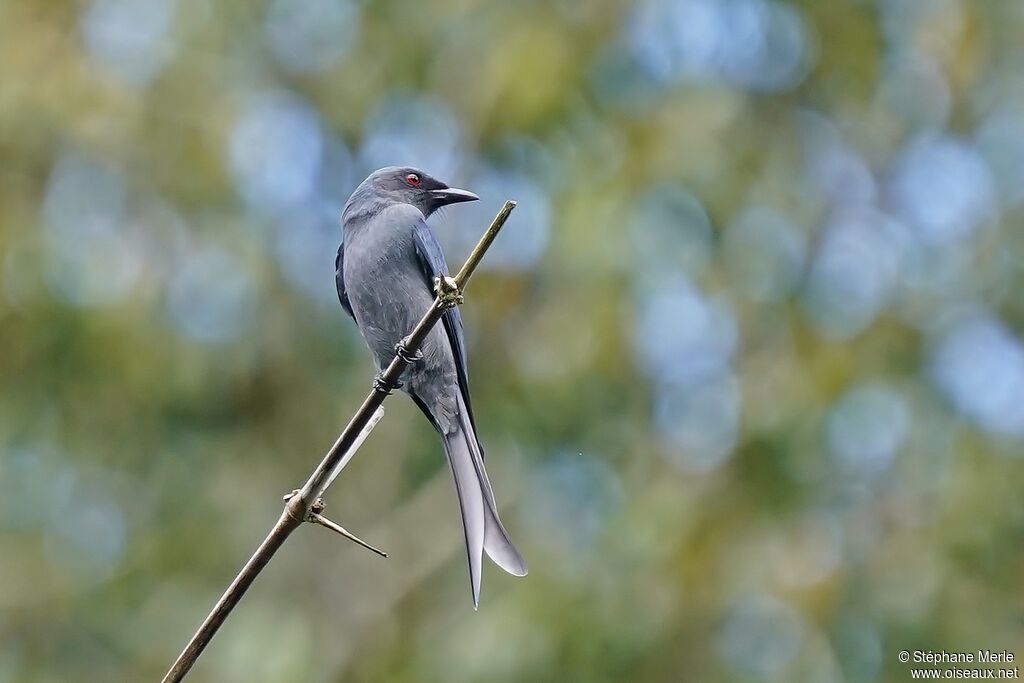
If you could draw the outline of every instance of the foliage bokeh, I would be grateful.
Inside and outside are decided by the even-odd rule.
[[[191,675],[197,681],[905,681],[897,650],[1019,649],[1023,596],[1024,276],[1024,4],[1005,1],[566,0],[516,3],[319,0],[86,0],[80,3],[6,0],[0,12],[0,682],[157,680],[280,511],[280,495],[300,483],[356,406],[373,375],[366,351],[336,302],[332,273],[341,204],[370,169],[412,163],[483,196],[431,221],[456,265],[506,196],[521,202],[466,298],[473,395],[503,516],[532,569],[523,581],[487,569],[480,613],[472,611],[450,478],[431,428],[401,396],[329,495],[328,514],[392,553],[386,562],[315,528],[303,528],[260,579]]]

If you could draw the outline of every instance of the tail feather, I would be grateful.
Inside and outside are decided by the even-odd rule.
[[[459,430],[444,436],[445,450],[454,480],[462,517],[468,556],[474,609],[478,607],[481,583],[482,567],[482,553],[484,546],[486,522],[484,497],[478,482],[477,474],[464,437]]]
[[[459,421],[467,443],[485,503],[483,512],[485,522],[484,549],[492,560],[505,571],[516,576],[525,576],[528,572],[525,562],[512,542],[498,515],[494,494],[484,465],[483,456],[469,417],[469,413],[462,397],[459,395]]]
[[[484,467],[483,458],[464,402],[460,395],[458,421],[450,432],[443,435],[445,450],[454,478],[462,516],[468,555],[474,607],[478,607],[480,590],[483,550],[500,567],[509,573],[520,577],[528,574],[525,562],[514,546],[499,518],[492,489]]]

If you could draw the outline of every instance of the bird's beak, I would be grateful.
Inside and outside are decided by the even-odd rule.
[[[443,189],[430,190],[431,195],[441,206],[450,204],[480,200],[478,195],[463,189],[453,188],[445,188]]]

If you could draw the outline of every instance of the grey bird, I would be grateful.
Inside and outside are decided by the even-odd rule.
[[[341,305],[354,320],[380,371],[387,367],[396,353],[396,348],[434,301],[435,278],[448,278],[448,271],[441,248],[425,220],[438,208],[455,203],[479,200],[474,193],[450,187],[420,170],[408,167],[387,167],[374,172],[361,183],[348,200],[342,214],[343,240],[336,259],[336,284]],[[403,373],[403,388],[441,436],[458,497],[466,542],[474,608],[479,604],[483,550],[502,569],[516,576],[526,576],[527,568],[499,519],[494,496],[484,465],[484,453],[477,436],[469,392],[462,319],[457,307],[446,309],[440,324],[434,327],[421,346],[420,358]]]

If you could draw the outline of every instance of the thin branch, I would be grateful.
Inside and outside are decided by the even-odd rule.
[[[401,375],[409,364],[407,359],[415,355],[427,335],[453,300],[445,283],[439,283],[436,299],[402,344],[403,348],[374,382],[372,389],[326,455],[301,488],[288,497],[279,520],[215,605],[163,679],[163,683],[181,682],[249,587],[294,530],[304,522],[330,521],[319,517],[320,507],[313,513],[314,505],[328,488],[336,475],[368,433],[383,401],[396,386]],[[479,263],[517,204],[507,200],[453,280],[457,294],[461,294]]]

